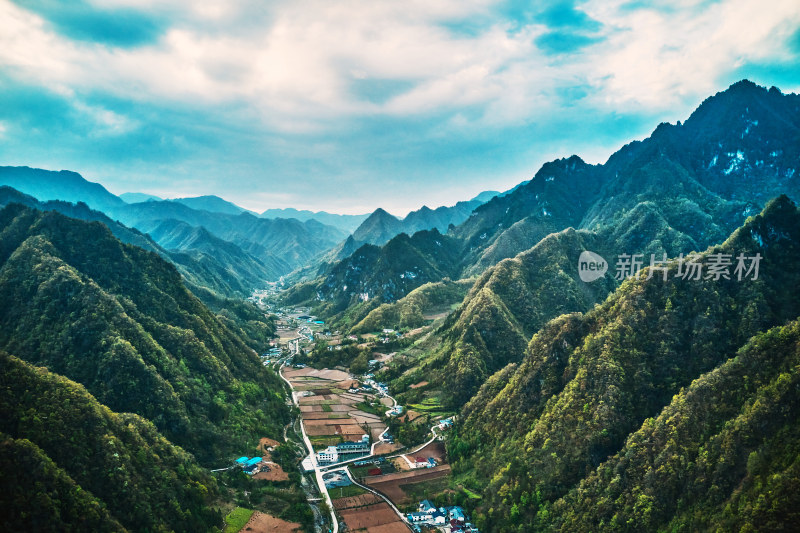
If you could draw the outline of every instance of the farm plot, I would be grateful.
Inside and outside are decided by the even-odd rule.
[[[379,497],[371,493],[367,493],[360,495],[332,500],[333,505],[336,510],[340,510],[364,507],[378,503],[382,501]]]
[[[255,511],[249,520],[241,530],[250,533],[292,533],[302,531],[300,523],[288,522],[268,514]]]
[[[401,523],[399,518],[386,502],[379,503],[355,509],[344,509],[338,512],[347,525],[350,530],[360,530],[397,522]]]
[[[450,472],[450,465],[442,465],[433,468],[399,472],[380,476],[368,477],[364,479],[364,483],[386,495],[395,505],[400,506],[410,503],[410,499],[401,486],[420,483],[446,477]]]
[[[366,430],[374,440],[387,428],[378,416],[359,409],[359,404],[363,404],[368,398],[371,402],[373,395],[358,393],[349,393],[338,385],[350,387],[357,383],[349,375],[341,371],[319,370],[306,368],[287,370],[283,374],[291,381],[293,386],[304,390],[303,396],[299,396],[298,401],[304,428],[316,450],[345,441],[359,441]]]
[[[406,525],[398,520],[398,521],[391,523],[385,524],[378,526],[367,528],[366,531],[368,533],[408,533],[409,529]]]

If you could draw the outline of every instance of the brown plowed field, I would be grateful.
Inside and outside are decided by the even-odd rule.
[[[292,533],[297,531],[301,531],[301,525],[297,523],[288,522],[261,512],[255,511],[250,519],[240,531],[240,533]]]
[[[436,479],[447,476],[450,471],[450,465],[443,465],[428,469],[420,469],[409,471],[398,472],[381,476],[368,477],[364,479],[364,484],[370,486],[386,495],[395,505],[400,506],[404,505],[408,503],[408,498],[401,488],[401,485],[406,485]]]
[[[409,529],[404,523],[400,522],[398,517],[398,521],[381,525],[380,526],[370,527],[366,529],[366,533],[408,533]]]
[[[387,503],[383,502],[357,509],[346,509],[338,512],[351,530],[355,530],[383,525],[399,521],[398,517]]]
[[[379,497],[371,493],[367,493],[360,495],[332,500],[335,509],[339,510],[344,509],[348,509],[362,507],[378,503],[382,501]]]

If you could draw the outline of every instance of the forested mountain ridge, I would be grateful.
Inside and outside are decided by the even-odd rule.
[[[179,202],[166,200],[145,202],[121,206],[113,210],[110,215],[125,224],[145,232],[151,231],[167,220],[183,222],[196,227],[202,227],[218,238],[231,242],[260,261],[277,269],[275,276],[287,274],[292,270],[304,265],[331,248],[346,237],[345,233],[334,227],[325,225],[315,220],[275,219],[260,218],[247,212],[233,214],[205,211],[192,208]]]
[[[315,280],[298,285],[292,289],[286,300],[289,304],[311,301],[318,302],[318,309],[328,316],[339,316],[335,318],[348,326],[354,325],[380,304],[401,298],[420,285],[457,275],[458,245],[450,236],[442,235],[435,229],[417,232],[412,236],[402,233],[392,238],[385,246],[363,245],[349,257],[333,266],[326,275]]]
[[[575,155],[544,164],[530,181],[477,207],[465,221],[447,233],[461,246],[458,277],[477,276],[501,261],[530,249],[546,236],[570,227],[593,231],[608,241],[608,247],[629,248],[637,253],[674,256],[682,252],[703,249],[727,236],[749,216],[758,212],[766,200],[783,193],[796,200],[800,199],[800,96],[758,86],[745,80],[705,100],[684,124],[660,124],[647,139],[630,143],[613,154],[604,165],[589,165]]]
[[[678,502],[679,489],[659,495],[651,478],[641,478],[645,490],[631,479],[622,485],[611,485],[617,475],[643,476],[647,471],[635,470],[625,475],[628,454],[621,451],[637,431],[650,432],[648,419],[658,416],[672,401],[679,408],[681,388],[734,358],[739,350],[768,329],[798,318],[800,307],[794,291],[800,282],[796,268],[785,268],[800,259],[800,211],[785,195],[769,203],[761,214],[751,218],[725,242],[702,253],[703,262],[718,253],[761,258],[758,278],[728,279],[684,279],[678,276],[679,262],[671,261],[665,282],[660,272],[627,280],[604,303],[585,314],[565,315],[549,322],[531,340],[522,363],[510,366],[489,380],[463,410],[463,420],[450,446],[456,472],[480,486],[487,482],[479,514],[491,531],[518,531],[518,524],[535,524],[544,531],[563,522],[582,530],[593,516],[606,517],[600,528],[632,529],[652,518],[654,530],[665,527],[671,520],[700,519],[691,497]],[[692,418],[680,422],[694,439],[705,439],[719,430],[719,424],[707,428],[703,413],[692,411]],[[670,461],[670,470],[646,475],[662,475],[672,483],[685,483],[695,478],[691,463]],[[744,450],[757,450],[758,438],[771,439],[770,433],[758,437],[756,433],[720,435]],[[762,391],[743,382],[740,389],[744,417]],[[611,499],[586,500],[569,496],[591,480],[598,498],[609,492]],[[792,368],[777,362],[760,381],[782,387],[781,368]],[[727,405],[710,403],[711,416],[723,421],[737,415]],[[731,496],[737,483],[728,477],[724,490],[703,501],[717,504]],[[793,416],[779,418],[774,431],[796,431],[797,410]],[[647,443],[653,455],[661,457],[670,440]],[[592,472],[616,454],[619,467],[596,470],[602,477],[595,479]],[[800,403],[771,403],[767,410],[798,409]],[[741,476],[741,455],[732,472]],[[795,337],[786,345],[796,352],[798,343]],[[649,508],[659,510],[649,518],[642,515]],[[621,489],[633,495],[617,501]],[[696,440],[684,444],[697,452]],[[580,506],[582,515],[576,517],[572,506]],[[725,514],[724,507],[714,512]]]
[[[72,203],[56,200],[44,202],[7,186],[0,186],[0,207],[13,203],[17,203],[43,211],[56,211],[72,218],[104,223],[120,241],[157,253],[176,266],[185,279],[187,286],[208,304],[223,299],[249,296],[254,288],[261,285],[266,280],[275,275],[275,271],[250,256],[231,243],[216,238],[201,228],[192,227],[179,222],[164,222],[162,227],[157,225],[156,230],[170,231],[170,239],[165,239],[167,246],[172,245],[177,238],[182,242],[173,249],[162,247],[150,236],[113,220],[103,213],[89,208],[84,202]],[[175,225],[181,226],[176,232]]]
[[[105,226],[67,218],[56,212],[41,212],[12,204],[0,211],[0,302],[0,349],[83,384],[99,401],[116,411],[136,413],[152,421],[165,436],[194,454],[203,462],[219,460],[251,439],[267,434],[276,435],[288,416],[281,379],[263,367],[254,352],[185,288],[176,269],[157,255],[116,240]]]
[[[390,214],[379,208],[367,217],[353,233],[353,237],[356,241],[364,244],[383,245],[401,232],[411,235],[419,231],[436,229],[441,233],[447,233],[450,227],[458,225],[468,218],[474,209],[499,194],[495,191],[485,191],[471,200],[458,202],[452,206],[441,206],[434,209],[424,206],[417,210],[411,212],[405,217],[401,219]]]
[[[218,494],[216,482],[189,454],[167,441],[151,423],[136,415],[115,413],[100,403],[79,384],[0,352],[0,488],[1,523],[4,531],[210,531],[221,525],[221,514],[209,508],[210,499]]]

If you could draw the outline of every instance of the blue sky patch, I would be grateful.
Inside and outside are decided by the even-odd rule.
[[[14,0],[22,7],[34,12],[47,20],[58,33],[75,40],[100,43],[120,47],[132,47],[156,42],[165,29],[165,22],[139,11],[127,8],[115,9],[98,9],[80,0],[61,1],[57,0]]]

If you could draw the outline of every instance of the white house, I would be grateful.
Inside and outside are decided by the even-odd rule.
[[[338,462],[339,458],[339,454],[338,449],[334,446],[330,446],[327,448],[317,453],[317,461],[320,463],[333,463]]]

